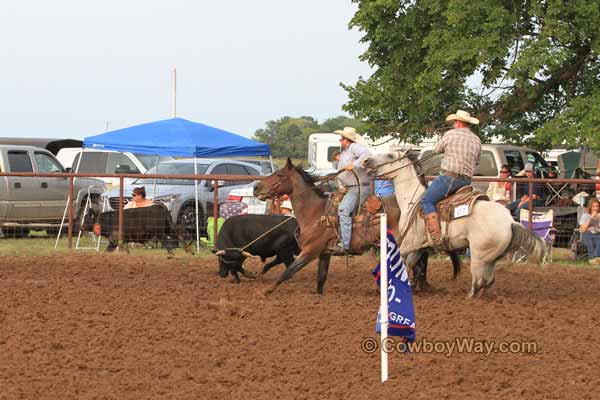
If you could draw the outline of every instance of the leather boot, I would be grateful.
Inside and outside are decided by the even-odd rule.
[[[437,211],[424,215],[425,218],[426,226],[428,233],[429,233],[434,247],[438,247],[442,245],[441,228],[439,219]]]

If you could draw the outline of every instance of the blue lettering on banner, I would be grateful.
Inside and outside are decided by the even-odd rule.
[[[392,233],[388,231],[387,236],[387,256],[388,278],[388,334],[391,336],[397,336],[404,337],[407,342],[411,342],[415,340],[416,332],[416,328],[414,308],[412,293],[406,267]],[[378,285],[380,284],[380,264],[372,271]],[[376,332],[380,334],[380,311],[377,317]]]

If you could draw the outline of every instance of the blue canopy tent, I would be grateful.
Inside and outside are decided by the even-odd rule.
[[[85,138],[83,146],[87,148],[92,148],[155,155],[165,155],[187,157],[227,157],[250,156],[270,156],[271,152],[268,145],[213,127],[180,118],[174,118],[138,125]]]
[[[203,158],[258,156],[271,156],[269,145],[251,140],[233,133],[199,123],[180,118],[172,118],[159,121],[137,125],[85,138],[83,142],[83,148],[118,151],[160,156],[171,156]],[[198,195],[197,181],[195,181],[196,201],[196,235],[199,244]],[[194,164],[197,169],[197,163]]]

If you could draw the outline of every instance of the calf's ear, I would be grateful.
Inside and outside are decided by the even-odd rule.
[[[293,164],[290,158],[288,156],[286,164],[286,168],[288,168],[289,169],[293,167]]]

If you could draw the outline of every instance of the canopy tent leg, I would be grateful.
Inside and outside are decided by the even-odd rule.
[[[195,220],[196,224],[196,239],[197,255],[199,255],[200,251],[200,244],[199,221],[199,216],[198,193],[198,180],[196,179],[194,180],[195,186],[195,210],[196,216]],[[198,175],[197,161],[197,157],[194,157],[194,175]]]

